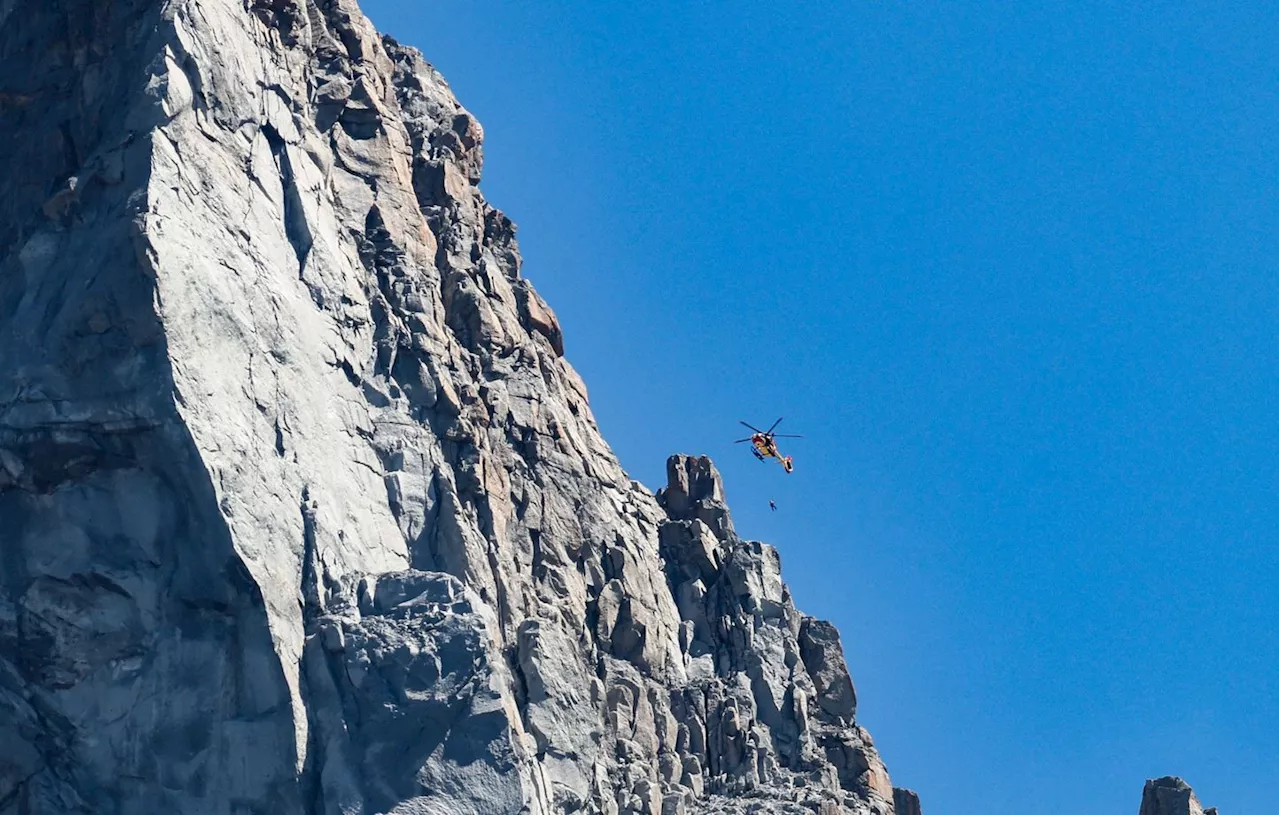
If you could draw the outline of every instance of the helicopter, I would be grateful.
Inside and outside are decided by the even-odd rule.
[[[741,443],[750,442],[752,446],[751,450],[758,460],[763,461],[769,458],[775,458],[780,462],[787,473],[791,473],[793,469],[792,456],[783,456],[780,452],[776,442],[776,438],[804,438],[800,435],[788,434],[778,434],[774,431],[783,418],[779,417],[767,431],[763,431],[756,427],[744,421],[739,422],[754,432],[747,438],[737,440],[733,443]]]

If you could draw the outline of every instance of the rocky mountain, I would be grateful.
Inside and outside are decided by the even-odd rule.
[[[514,224],[480,195],[483,131],[421,54],[377,33],[351,0],[0,0],[0,341],[0,815],[211,813],[219,815],[476,815],[921,814],[916,793],[894,787],[856,712],[856,696],[836,629],[795,609],[774,548],[736,535],[718,474],[708,458],[672,456],[666,486],[655,495],[626,475],[600,434],[554,313],[523,277]],[[1140,815],[1209,815],[1179,778],[1147,782]]]
[[[1175,777],[1163,777],[1158,779],[1148,780],[1144,787],[1139,815],[1218,815],[1217,807],[1203,808],[1192,789],[1183,779]]]
[[[887,815],[915,795],[895,791],[867,732],[856,723],[856,695],[834,627],[796,611],[772,547],[737,537],[711,461],[677,455],[657,496],[627,477],[595,426],[585,385],[564,358],[564,339],[554,313],[522,276],[514,225],[478,192],[484,131],[419,53],[377,33],[351,0],[0,0],[0,130],[5,193],[0,208],[0,814],[107,813],[646,813],[872,813]]]

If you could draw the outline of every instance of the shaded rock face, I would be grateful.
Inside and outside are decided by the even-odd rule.
[[[893,788],[893,799],[895,815],[922,815],[921,804],[917,793],[909,789],[897,788]]]
[[[1144,787],[1139,815],[1217,815],[1217,808],[1203,808],[1191,787],[1181,778],[1167,776],[1158,779],[1148,780]]]
[[[855,723],[855,694],[835,629],[795,610],[774,549],[735,535],[719,477],[709,459],[674,456],[658,497],[627,477],[600,436],[554,313],[522,276],[514,225],[478,192],[484,132],[419,53],[378,35],[351,0],[9,0],[0,3],[0,166],[0,617],[0,815],[70,813],[882,813],[892,812],[894,791],[868,734]]]

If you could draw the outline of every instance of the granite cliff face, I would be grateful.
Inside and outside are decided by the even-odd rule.
[[[735,535],[716,470],[707,458],[672,457],[666,487],[656,496],[627,477],[599,433],[553,312],[522,276],[514,225],[478,192],[484,131],[417,52],[378,35],[351,0],[0,0],[0,130],[5,188],[0,216],[0,814],[105,813],[892,813],[896,795],[868,734],[855,723],[855,692],[834,627],[795,610],[773,548]]]

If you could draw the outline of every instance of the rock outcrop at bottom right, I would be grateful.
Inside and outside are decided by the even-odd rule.
[[[1216,807],[1204,808],[1189,784],[1179,777],[1167,776],[1157,779],[1148,780],[1145,785],[1139,815],[1219,815]]]

